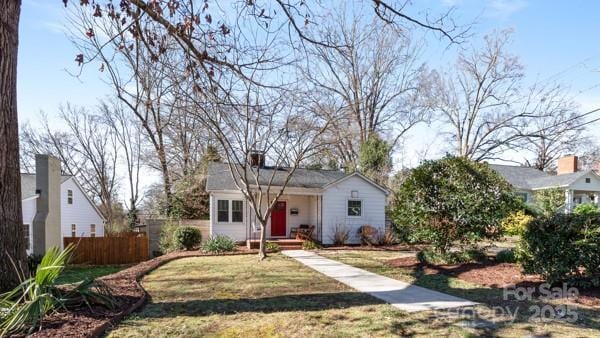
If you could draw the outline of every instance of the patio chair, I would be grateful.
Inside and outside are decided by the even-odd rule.
[[[307,224],[301,224],[297,227],[292,227],[290,230],[290,238],[297,238],[297,237],[299,230],[305,230],[309,229],[309,225]]]
[[[296,239],[304,240],[308,240],[312,239],[312,236],[315,229],[316,228],[315,225],[310,225],[307,229],[305,228],[299,228],[297,233],[296,235]]]

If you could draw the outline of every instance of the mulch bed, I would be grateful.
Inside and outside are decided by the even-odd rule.
[[[172,253],[154,258],[113,274],[99,278],[111,287],[114,295],[120,302],[119,308],[111,311],[100,307],[91,310],[87,307],[82,307],[78,309],[69,311],[58,311],[44,318],[41,331],[34,333],[32,337],[99,337],[107,330],[115,325],[131,313],[144,305],[148,297],[146,292],[139,283],[140,279],[148,273],[164,264],[179,258],[207,256],[215,256],[211,254],[205,254],[199,251],[182,251]],[[221,255],[237,255],[256,254],[258,250],[249,250],[244,247],[238,247],[237,251]]]
[[[425,245],[420,245],[417,244],[413,245],[404,245],[382,246],[378,246],[356,245],[334,246],[325,246],[319,250],[330,250],[335,251],[339,250],[341,251],[345,250],[360,251],[419,251],[425,248]]]
[[[388,263],[395,267],[413,269],[416,271],[420,271],[425,274],[442,274],[457,278],[472,283],[493,288],[502,288],[511,285],[521,286],[526,287],[531,286],[535,287],[545,282],[540,276],[523,274],[521,268],[518,264],[510,263],[496,263],[492,261],[484,263],[447,264],[433,265],[420,263],[416,257],[407,257],[390,260]],[[592,288],[579,290],[579,296],[572,300],[576,303],[587,306],[596,307],[600,306],[600,288]]]

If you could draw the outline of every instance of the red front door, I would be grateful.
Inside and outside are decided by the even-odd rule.
[[[271,236],[276,237],[283,237],[287,235],[286,226],[286,201],[277,201],[272,211],[271,216]]]

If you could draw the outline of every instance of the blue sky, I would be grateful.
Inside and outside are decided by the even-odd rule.
[[[600,11],[600,1],[456,0],[417,0],[411,9],[412,13],[425,10],[443,11],[453,5],[456,9],[454,14],[463,22],[477,21],[471,32],[480,36],[495,29],[514,28],[512,52],[520,57],[526,68],[527,82],[554,80],[568,85],[584,110],[600,107],[600,27],[597,22]],[[106,96],[110,92],[99,76],[103,74],[92,68],[87,68],[78,79],[66,71],[78,72],[74,59],[77,52],[64,32],[65,11],[60,0],[24,0],[22,5],[18,73],[18,106],[20,123],[26,122],[37,123],[39,111],[44,111],[53,123],[59,104],[69,102],[81,105],[95,105],[97,98]],[[454,61],[454,50],[446,48],[446,43],[430,36],[426,39],[428,47],[425,61],[435,67],[451,65]],[[408,150],[401,162],[405,165],[415,165],[416,153],[422,150],[422,139],[418,136],[428,132],[426,126],[412,132],[416,139],[407,141]],[[434,149],[430,156],[439,155],[440,149]],[[479,42],[476,36],[466,44]]]

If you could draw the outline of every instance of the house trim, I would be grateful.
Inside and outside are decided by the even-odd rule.
[[[359,172],[355,172],[353,173],[345,176],[324,186],[323,189],[324,190],[328,189],[333,186],[337,185],[345,181],[350,178],[355,176],[359,177],[364,180],[368,183],[379,189],[387,195],[385,196],[389,195],[389,190],[378,184],[370,179]]]

